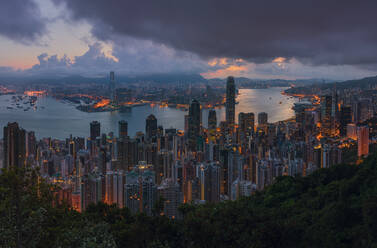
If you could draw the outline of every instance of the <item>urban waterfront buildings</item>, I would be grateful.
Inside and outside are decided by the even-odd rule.
[[[229,77],[226,86],[225,121],[219,119],[215,110],[211,109],[208,115],[208,127],[202,124],[202,104],[197,100],[192,100],[185,118],[185,131],[159,126],[159,120],[152,114],[145,119],[145,132],[138,132],[133,138],[128,131],[128,122],[118,121],[118,132],[101,133],[101,123],[94,121],[89,124],[90,137],[67,137],[64,141],[48,138],[37,140],[33,132],[28,132],[19,127],[17,123],[9,123],[4,129],[2,160],[3,167],[40,167],[41,174],[47,181],[60,185],[57,196],[78,211],[83,211],[91,204],[102,202],[128,208],[134,213],[142,212],[148,215],[165,215],[171,218],[182,218],[179,207],[183,203],[200,204],[234,200],[251,195],[271,185],[279,176],[306,176],[321,168],[327,168],[343,162],[353,156],[362,159],[370,153],[376,142],[370,119],[375,111],[371,112],[373,100],[360,99],[345,93],[339,94],[324,92],[318,103],[308,104],[299,104],[295,106],[295,118],[274,123],[268,122],[268,113],[238,113],[238,123],[235,123],[235,97],[236,92],[234,79]]]

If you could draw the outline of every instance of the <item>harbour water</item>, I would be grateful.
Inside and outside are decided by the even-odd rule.
[[[110,132],[118,133],[118,121],[123,120],[128,121],[129,135],[133,136],[136,132],[145,130],[145,120],[148,115],[154,114],[158,121],[158,125],[162,125],[165,129],[171,127],[184,130],[184,116],[188,112],[173,108],[156,106],[152,107],[148,105],[136,107],[134,107],[130,113],[110,112],[104,112],[88,113],[77,110],[72,103],[60,101],[50,97],[39,97],[34,107],[26,110],[12,106],[12,95],[2,95],[0,98],[0,127],[1,127],[0,137],[3,137],[2,127],[9,122],[18,122],[22,128],[28,131],[35,131],[37,138],[50,137],[61,139],[65,139],[71,134],[74,136],[89,137],[89,122],[96,120],[101,123],[101,132],[109,133]],[[287,119],[294,116],[294,112],[291,108],[297,99],[282,95],[280,92],[287,88],[276,87],[265,89],[239,89],[239,94],[236,100],[238,103],[236,106],[236,122],[239,112],[255,112],[257,122],[257,113],[264,112],[268,113],[269,122],[274,122]],[[225,108],[216,109],[218,122],[225,120]],[[208,110],[203,109],[203,126],[207,127]]]

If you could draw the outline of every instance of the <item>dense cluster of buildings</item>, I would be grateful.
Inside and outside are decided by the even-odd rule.
[[[163,214],[171,218],[177,218],[181,215],[177,208],[183,203],[214,203],[252,195],[255,191],[263,189],[274,182],[275,178],[283,175],[298,176],[305,176],[320,168],[326,168],[342,162],[345,154],[351,152],[351,147],[357,147],[358,158],[369,155],[369,145],[371,141],[369,126],[363,123],[372,118],[375,112],[373,99],[356,99],[343,92],[339,97],[337,91],[323,92],[319,104],[296,104],[294,119],[269,124],[267,113],[239,113],[237,124],[235,113],[236,88],[233,77],[227,79],[226,96],[226,120],[218,122],[215,110],[210,110],[208,117],[208,128],[202,126],[202,107],[200,102],[194,99],[185,118],[185,130],[164,129],[153,115],[148,116],[145,123],[145,132],[139,132],[133,137],[128,136],[128,125],[126,121],[119,121],[118,134],[101,132],[101,123],[95,121],[90,123],[90,135],[87,139],[79,137],[70,137],[65,140],[55,140],[48,137],[38,141],[33,132],[28,132],[19,127],[17,123],[10,123],[4,128],[3,151],[3,167],[39,166],[43,177],[60,186],[56,194],[60,201],[65,201],[78,211],[83,211],[92,203],[103,202],[129,208],[133,213],[142,212],[148,214]]]

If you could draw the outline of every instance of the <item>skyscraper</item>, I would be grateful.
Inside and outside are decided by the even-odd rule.
[[[234,78],[230,76],[230,77],[227,78],[226,91],[226,121],[228,125],[229,126],[233,126],[235,122],[235,83]]]
[[[239,127],[242,132],[246,135],[250,136],[254,131],[254,124],[255,120],[254,113],[246,113],[241,112],[239,115],[238,122],[239,120]]]
[[[268,115],[267,113],[263,112],[262,112],[258,114],[258,129],[263,130],[266,132],[267,131]]]
[[[113,71],[111,71],[110,74],[110,81],[109,85],[110,97],[111,102],[114,103],[115,101],[115,96],[116,98],[115,93],[116,95],[115,90],[116,86],[115,85],[115,75]]]
[[[197,141],[199,134],[200,136],[201,124],[201,111],[200,104],[197,100],[193,99],[191,103],[189,110],[188,130],[189,134],[188,136],[189,142],[189,149],[192,151],[196,151],[197,145]]]
[[[369,154],[369,127],[367,126],[358,126],[357,129],[357,133],[358,151],[358,155],[359,157],[364,156]]]
[[[215,203],[220,201],[220,167],[215,163],[211,163],[207,164],[201,164],[199,170],[200,168],[200,180],[201,200],[205,200],[207,202]]]
[[[128,125],[127,121],[123,120],[122,120],[118,122],[119,132],[119,138],[126,138],[128,135]]]
[[[215,137],[217,125],[217,120],[216,111],[213,109],[212,108],[209,112],[208,117],[208,126],[209,138],[213,141]]]
[[[94,142],[98,136],[99,138],[101,133],[100,128],[100,123],[98,121],[94,121],[90,123],[90,139]]]
[[[342,136],[346,136],[347,134],[347,124],[348,124],[352,122],[352,111],[350,106],[341,106],[340,117],[340,135]]]
[[[325,95],[321,96],[321,131],[324,137],[325,136],[331,136],[332,132],[332,104],[333,104],[331,95]]]
[[[3,141],[3,145],[4,153],[3,152],[4,159],[3,168],[17,167],[22,167],[25,165],[26,149],[25,134],[25,130],[19,128],[18,123],[14,122],[15,123],[8,123],[8,125],[4,127]]]
[[[156,117],[152,114],[148,116],[146,120],[146,135],[147,139],[151,139],[151,138],[156,136],[157,134],[157,121]]]

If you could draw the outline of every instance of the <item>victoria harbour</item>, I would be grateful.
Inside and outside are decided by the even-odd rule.
[[[49,137],[60,139],[64,139],[70,136],[87,137],[89,134],[89,123],[95,120],[100,121],[103,133],[118,132],[118,122],[121,120],[127,120],[130,135],[132,136],[139,131],[144,131],[145,121],[146,117],[151,114],[155,115],[158,121],[158,125],[168,128],[184,129],[184,116],[188,112],[174,108],[145,105],[143,106],[133,107],[131,113],[121,113],[117,111],[111,112],[99,112],[89,113],[80,111],[76,109],[74,104],[64,101],[60,101],[48,96],[39,97],[36,103],[36,109],[31,109],[27,111],[17,108],[10,109],[12,95],[2,95],[0,98],[0,126],[6,126],[8,122],[16,121],[27,130],[33,130],[38,138]],[[287,87],[273,87],[265,89],[239,89],[239,93],[237,97],[236,114],[236,120],[239,112],[253,112],[257,114],[260,112],[266,112],[270,122],[282,121],[294,116],[293,105],[298,99],[281,95],[281,93]],[[218,122],[225,120],[225,108],[216,108]],[[203,126],[207,128],[208,113],[208,109],[203,109]]]
[[[67,247],[88,248],[210,248],[377,247],[377,57],[376,0],[354,1],[233,1],[219,1],[41,0],[3,0],[0,11],[0,247],[33,248]]]

